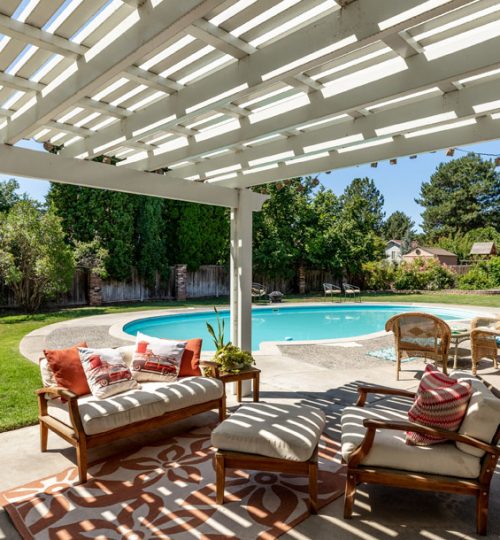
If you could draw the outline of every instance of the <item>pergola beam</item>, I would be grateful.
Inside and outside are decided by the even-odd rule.
[[[183,179],[175,179],[152,173],[134,171],[96,162],[66,158],[48,153],[25,149],[3,144],[0,148],[0,173],[92,188],[103,189],[170,199],[234,208],[238,206],[238,191],[219,186],[191,182]],[[267,197],[263,195],[249,191],[247,196],[250,200],[249,205],[253,211],[258,211]]]
[[[77,61],[78,70],[68,77],[66,81],[46,96],[37,95],[37,103],[9,124],[5,141],[11,144],[28,135],[36,128],[51,120],[57,115],[81,99],[90,95],[116,76],[173,37],[220,4],[222,0],[185,0],[176,3],[164,2],[152,9],[148,3],[137,9],[139,19],[134,26],[134,30],[123,34],[102,51],[86,61],[85,57],[91,53],[91,48],[85,56]]]
[[[87,151],[92,155],[93,149],[116,139],[124,134],[128,137],[132,137],[132,133],[154,123],[159,119],[175,114],[177,119],[165,122],[164,129],[176,123],[186,123],[192,114],[187,111],[201,103],[242,85],[248,85],[248,89],[244,89],[196,110],[197,115],[256,92],[259,88],[265,88],[283,79],[297,75],[364,46],[371,44],[405,29],[409,21],[401,22],[381,32],[375,21],[387,19],[399,13],[403,10],[418,6],[421,2],[414,0],[376,3],[371,0],[358,0],[342,9],[334,12],[316,22],[290,34],[253,54],[240,60],[169,97],[165,100],[161,100],[135,115],[125,122],[123,126],[109,126],[88,140],[82,141],[63,151],[64,155],[75,156]],[[263,81],[262,77],[295,61],[301,57],[306,57],[354,35],[358,39],[324,55],[312,57],[305,63],[290,67],[286,71],[277,73]],[[418,23],[465,4],[471,0],[450,0],[442,5],[424,12],[411,20],[411,24]]]
[[[276,168],[235,178],[217,182],[217,185],[223,185],[227,187],[247,187],[311,174],[311,170],[318,172],[339,169],[401,157],[429,152],[446,148],[466,145],[491,140],[500,139],[500,120],[494,120],[487,115],[477,119],[477,124],[445,132],[440,132],[410,139],[399,136],[395,137],[393,142],[380,146],[365,149],[361,152],[352,152],[340,154],[332,151],[329,156],[321,159],[292,165],[279,164]]]

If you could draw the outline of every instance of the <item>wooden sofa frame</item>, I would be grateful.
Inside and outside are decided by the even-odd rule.
[[[490,485],[500,453],[498,443],[500,439],[500,422],[490,445],[472,437],[453,432],[424,426],[410,422],[398,421],[388,421],[372,419],[365,419],[363,423],[367,430],[363,442],[351,455],[348,464],[344,510],[344,519],[351,518],[357,486],[361,482],[428,491],[434,491],[472,495],[476,497],[476,527],[478,535],[486,535],[487,529],[488,508]],[[452,441],[464,443],[484,451],[485,454],[481,460],[481,470],[478,479],[466,479],[457,477],[441,476],[425,473],[414,473],[410,471],[392,469],[374,466],[365,466],[360,463],[371,449],[377,429],[384,429],[406,431],[410,430],[419,433],[439,436]],[[355,406],[364,407],[368,393],[374,393],[414,398],[416,393],[403,390],[390,388],[370,387],[358,387],[359,396]],[[500,397],[500,393],[481,379],[496,397]]]
[[[76,458],[80,483],[87,482],[87,469],[88,449],[104,445],[113,441],[154,429],[159,428],[182,419],[218,408],[220,422],[224,420],[226,413],[226,398],[224,390],[221,398],[194,405],[163,414],[163,415],[140,421],[102,433],[87,436],[83,428],[78,405],[78,396],[65,388],[59,387],[46,387],[36,391],[38,399],[40,434],[40,445],[42,453],[47,451],[48,434],[49,430],[57,434],[76,449]],[[49,415],[46,396],[61,398],[66,400],[72,427]]]

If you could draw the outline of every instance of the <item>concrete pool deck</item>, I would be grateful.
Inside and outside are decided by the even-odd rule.
[[[480,538],[475,535],[474,498],[455,495],[419,492],[372,485],[364,485],[359,488],[354,517],[350,522],[343,519],[343,498],[338,499],[320,510],[319,515],[310,517],[280,538],[288,540],[345,540],[369,540],[406,539],[449,540]],[[261,400],[269,402],[286,402],[293,403],[312,399],[321,400],[333,415],[340,416],[343,407],[354,404],[357,384],[368,384],[413,389],[418,385],[418,377],[425,364],[420,360],[404,363],[400,381],[395,380],[394,362],[375,359],[366,355],[369,350],[385,347],[393,342],[390,336],[368,340],[358,340],[345,343],[280,347],[279,354],[257,355],[257,365],[262,370],[261,383]],[[0,434],[0,451],[3,473],[0,477],[0,492],[58,472],[74,464],[74,450],[55,434],[49,434],[49,453],[39,453],[38,426],[32,426]],[[73,330],[84,333],[77,339],[89,339],[89,345],[100,345],[103,337],[111,339],[106,328],[127,316],[150,316],[157,313],[149,311],[124,314],[89,317],[48,326],[28,335],[22,348],[36,360],[44,346],[64,346],[73,344],[75,337]],[[137,436],[129,440],[114,443],[107,448],[91,450],[90,460],[117,453],[131,445],[141,446],[216,420],[216,414],[211,412],[182,421],[161,430]],[[500,465],[492,482],[490,499],[489,538],[500,539]],[[493,368],[491,362],[483,361],[479,366],[479,375],[500,389],[500,371]],[[16,540],[20,538],[4,511],[0,509],[0,539]],[[470,351],[461,345],[460,367],[467,368],[470,364]],[[473,308],[484,314],[499,312],[500,310]],[[228,405],[233,408],[236,404],[234,396],[228,395]],[[250,537],[239,540],[254,540]]]

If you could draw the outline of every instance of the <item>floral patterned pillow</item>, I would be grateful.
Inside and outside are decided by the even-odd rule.
[[[132,359],[131,369],[134,379],[141,381],[160,381],[171,382],[177,379],[179,372],[182,358],[187,342],[182,342],[164,339],[148,336],[138,332],[137,335],[135,348]]]
[[[78,349],[82,364],[92,395],[98,398],[105,398],[139,387],[137,381],[133,379],[130,369],[127,366],[121,353],[115,349],[107,348],[98,349],[84,348]]]

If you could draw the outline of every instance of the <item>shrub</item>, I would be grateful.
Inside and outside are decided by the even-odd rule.
[[[395,270],[394,266],[386,261],[371,261],[363,264],[362,268],[363,274],[363,278],[366,288],[374,290],[386,290],[391,288],[395,275]]]
[[[466,290],[468,289],[472,290],[496,288],[500,287],[500,257],[495,257],[487,261],[479,262],[464,275],[459,278],[459,287]]]
[[[445,266],[440,264],[436,259],[428,259],[418,258],[411,262],[402,261],[395,274],[394,287],[398,290],[419,290],[423,289],[430,290],[436,290],[448,288],[455,286],[456,280],[455,274]]]
[[[74,271],[74,259],[70,248],[65,244],[60,219],[51,212],[42,212],[35,201],[24,200],[14,204],[10,211],[0,219],[0,276],[12,290],[17,304],[29,312],[35,312],[44,300],[52,299],[69,289]]]

